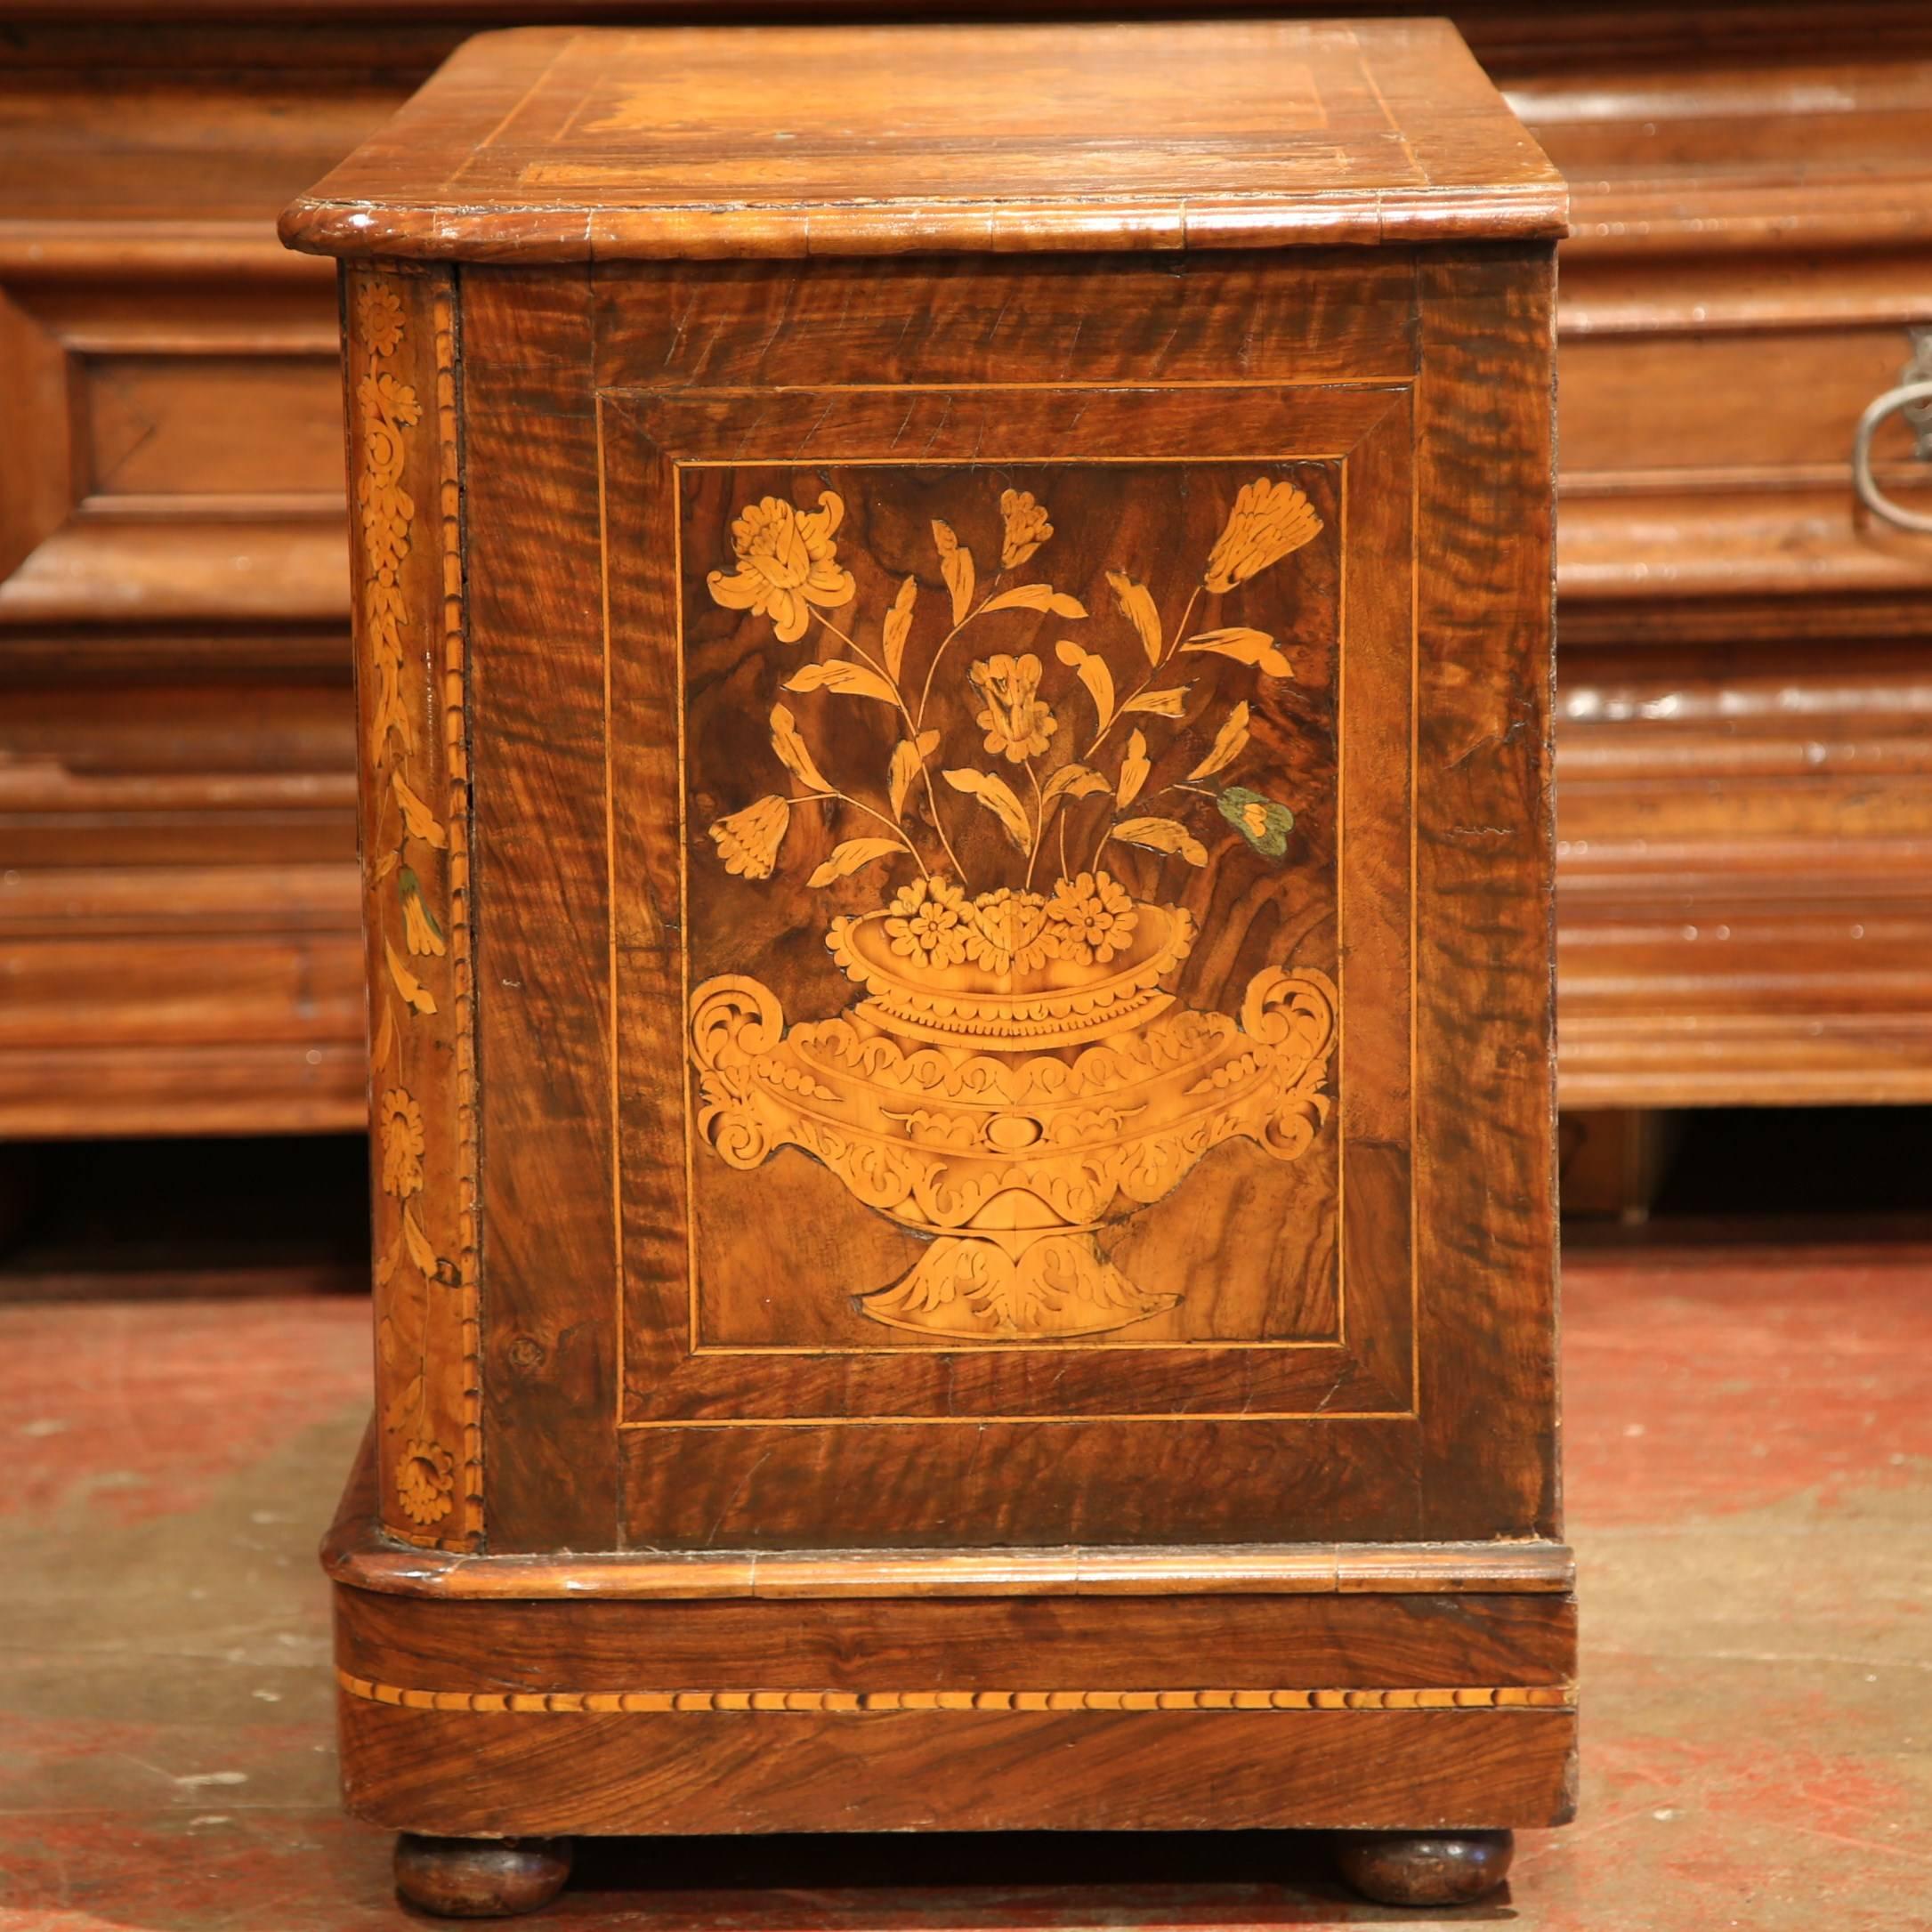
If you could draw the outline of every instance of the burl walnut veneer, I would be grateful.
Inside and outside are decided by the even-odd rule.
[[[1563,186],[1444,24],[511,32],[471,42],[400,117],[284,217],[288,242],[344,258],[376,1166],[379,1414],[331,1548],[348,1802],[404,1833],[403,1889],[441,1910],[516,1910],[555,1890],[568,1835],[876,1829],[1323,1827],[1357,1831],[1345,1869],[1378,1896],[1419,1901],[1478,1893],[1508,1868],[1507,1830],[1569,1815],[1575,1732],[1571,1564],[1560,1543],[1554,1370],[1549,734],[1553,256]]]

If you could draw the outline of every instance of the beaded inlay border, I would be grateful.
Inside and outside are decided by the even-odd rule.
[[[1575,1685],[1424,1688],[898,1691],[750,1690],[561,1691],[544,1693],[489,1693],[403,1688],[363,1678],[338,1668],[336,1683],[352,1698],[408,1709],[474,1714],[760,1713],[822,1715],[861,1715],[920,1710],[982,1711],[1236,1711],[1467,1710],[1574,1710]]]
[[[463,1450],[462,1522],[465,1537],[479,1539],[484,1525],[481,1426],[481,1360],[478,1221],[479,1206],[478,1096],[468,840],[470,805],[466,697],[467,651],[465,618],[457,381],[457,316],[451,289],[445,285],[433,295],[432,311],[438,424],[443,661],[441,704],[447,766],[449,934],[455,1011],[457,1153],[455,1178],[459,1250]]]

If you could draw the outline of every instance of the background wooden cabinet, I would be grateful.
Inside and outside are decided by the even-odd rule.
[[[1912,356],[1912,326],[1932,322],[1932,17],[1904,4],[1451,8],[1465,34],[1572,185],[1576,232],[1562,253],[1559,757],[1562,1098],[1575,1106],[1932,1097],[1932,542],[1857,513],[1847,460],[1856,416]],[[149,6],[75,0],[10,9],[0,41],[0,1133],[11,1136],[360,1128],[364,1113],[336,303],[327,264],[282,252],[274,214],[390,113],[469,30],[509,17],[666,17],[667,6],[294,4],[263,13],[207,0],[157,26]],[[1899,424],[1879,445],[1880,479],[1904,495],[1918,466]],[[767,4],[747,16],[833,14],[832,6]],[[1435,11],[1328,4],[1312,13]]]
[[[1572,183],[1577,222],[1562,262],[1559,761],[1562,1095],[1573,1105],[1928,1099],[1932,1094],[1932,538],[1900,532],[1857,509],[1847,466],[1853,428],[1868,401],[1898,382],[1932,309],[1932,17],[1906,7],[1687,9],[1675,27],[1634,13],[1629,45],[1556,61],[1531,44],[1490,50],[1519,110]],[[1880,479],[1908,501],[1932,479],[1896,419],[1874,446]]]
[[[0,1132],[24,1136],[360,1126],[364,1081],[337,323],[331,278],[279,249],[271,230],[277,206],[392,109],[403,82],[369,76],[383,53],[372,38],[70,24],[105,10],[72,7],[66,26],[20,27],[0,40]]]

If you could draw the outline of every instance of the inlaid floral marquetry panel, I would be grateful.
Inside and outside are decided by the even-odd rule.
[[[934,1347],[1288,1341],[1334,1334],[1338,1318],[1338,643],[1342,624],[1334,463],[683,465],[679,472],[691,1289],[698,1347]]]

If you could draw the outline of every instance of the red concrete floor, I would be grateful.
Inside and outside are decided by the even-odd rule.
[[[1565,1281],[1568,1492],[1584,1588],[1584,1764],[1580,1822],[1562,1832],[1524,1834],[1508,1892],[1463,1914],[1394,1913],[1350,1902],[1323,1871],[1317,1845],[1276,1839],[795,1841],[691,1848],[594,1847],[582,1883],[538,1923],[575,1928],[1218,1928],[1511,1920],[1535,1932],[1846,1932],[1932,1926],[1932,1257],[1925,1249],[1853,1262],[1780,1256],[1572,1261]],[[0,1926],[7,1932],[343,1932],[416,1924],[389,1895],[387,1838],[342,1820],[335,1807],[326,1602],[312,1554],[367,1410],[367,1306],[349,1297],[275,1301],[0,1306]]]

